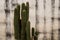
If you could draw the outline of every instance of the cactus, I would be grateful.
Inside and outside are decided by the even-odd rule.
[[[28,20],[29,18],[29,4],[30,3],[26,2],[26,19],[27,17],[26,21],[27,19],[26,28],[26,40],[31,40],[30,37],[30,21]]]
[[[34,36],[34,28],[32,28],[32,36]]]
[[[15,36],[16,40],[30,40],[30,22],[28,21],[29,17],[29,3],[27,2],[25,6],[25,3],[22,3],[21,14],[21,20],[20,17],[20,5],[17,6],[17,8],[15,8],[14,13],[14,24]]]
[[[21,31],[21,40],[25,40],[25,34],[26,22],[26,15],[25,4],[23,2],[21,12],[21,19],[22,17],[21,22],[21,26],[22,24]]]
[[[31,22],[27,21],[26,28],[26,36],[27,40],[30,40],[30,23]]]
[[[20,5],[17,5],[17,8],[15,8],[14,13],[14,25],[15,35],[15,39],[19,40],[19,32],[20,22],[19,24],[20,18]]]
[[[34,28],[32,28],[32,36],[34,40],[37,40],[37,37],[39,33],[37,31],[36,32]]]
[[[21,22],[22,27],[21,32],[21,40],[30,40],[30,22],[28,21],[29,17],[29,3],[27,1],[26,6],[23,2],[21,12],[21,19],[22,17]]]
[[[26,6],[26,16],[27,20],[26,18],[27,22],[29,18],[29,3],[27,1]]]
[[[25,6],[26,10],[26,19],[27,17],[26,22],[27,20],[26,27],[26,40],[31,40],[30,37],[30,21],[28,20],[29,18],[29,4],[30,3],[26,2],[26,8]]]

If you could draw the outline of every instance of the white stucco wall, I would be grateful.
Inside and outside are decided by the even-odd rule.
[[[37,19],[39,21],[37,25],[37,29],[38,31],[43,33],[38,35],[38,40],[43,40],[44,37],[44,33],[43,32],[44,32],[44,29],[47,33],[46,33],[46,37],[48,40],[51,40],[51,32],[52,32],[52,26],[54,30],[58,29],[59,28],[59,25],[58,24],[59,24],[59,21],[57,19],[55,19],[53,25],[52,25],[52,19],[51,19],[53,16],[52,14],[54,13],[54,18],[58,18],[59,10],[58,7],[59,7],[59,0],[55,0],[55,3],[54,6],[56,7],[54,9],[52,9],[52,3],[51,0],[38,0],[38,4],[37,4],[38,5],[37,13],[36,13],[36,0],[17,0],[17,1],[19,4],[22,4],[23,2],[27,2],[28,1],[29,2],[29,20],[31,22],[31,28],[30,29],[32,29],[33,26],[35,28],[36,25],[36,15],[37,15]],[[6,22],[6,15],[5,15],[5,12],[4,9],[5,9],[5,0],[0,0],[0,38],[1,40],[5,40],[6,39],[6,36],[5,36],[6,34],[5,34],[5,30],[6,30],[6,23],[5,22]],[[10,24],[10,27],[11,27],[11,33],[14,34],[14,22],[13,21],[14,20],[14,12],[12,10],[10,14],[10,22],[11,24]],[[58,31],[54,31],[54,40],[58,40]],[[12,39],[11,40],[14,40],[14,35],[12,35]],[[52,10],[54,10],[54,12],[52,13]],[[44,20],[44,17],[45,17],[46,21]],[[46,7],[44,8],[44,6]],[[46,23],[44,24],[44,22]],[[45,4],[44,1],[45,1]],[[16,1],[15,2],[16,2]],[[11,6],[11,5],[10,5]],[[11,8],[11,7],[10,8]],[[32,35],[31,36],[32,36]]]
[[[4,6],[5,2],[4,1],[6,0],[2,1],[4,0],[0,0],[0,40],[5,40],[6,37],[5,36],[6,24],[5,25],[6,21],[6,18],[4,10],[4,9],[5,4]]]

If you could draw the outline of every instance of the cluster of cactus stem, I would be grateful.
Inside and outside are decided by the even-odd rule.
[[[25,2],[24,4],[23,2],[21,8],[22,6],[21,11],[20,13],[20,5],[17,5],[17,6],[14,11],[14,25],[15,37],[16,40],[30,40],[30,27],[29,14],[29,3],[27,1],[25,6]],[[21,19],[19,18],[21,17]],[[21,16],[20,15],[21,13]]]

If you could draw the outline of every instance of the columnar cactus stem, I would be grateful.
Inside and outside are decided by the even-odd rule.
[[[21,31],[21,40],[25,40],[25,34],[26,22],[26,15],[25,4],[23,2],[21,12],[21,19],[22,17],[21,22],[21,26],[22,24]]]
[[[19,32],[20,22],[19,24],[20,18],[20,5],[17,5],[17,8],[15,8],[14,13],[14,25],[15,35],[15,39],[19,40],[17,39],[19,39]]]
[[[26,36],[27,40],[31,40],[30,37],[30,23],[31,22],[27,21],[26,28]]]

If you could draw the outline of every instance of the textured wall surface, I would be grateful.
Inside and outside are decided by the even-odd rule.
[[[5,25],[6,19],[5,13],[4,10],[4,1],[2,0],[0,0],[0,40],[5,40],[6,37],[5,36],[6,24]]]
[[[29,19],[31,23],[31,29],[33,27],[35,28],[36,27],[37,28],[37,31],[42,32],[38,35],[38,40],[43,40],[44,37],[46,37],[47,40],[51,40],[52,27],[53,28],[53,33],[55,34],[53,36],[54,36],[54,40],[58,40],[58,34],[59,32],[58,32],[58,29],[60,28],[59,26],[59,20],[58,19],[60,12],[59,12],[59,4],[60,3],[59,0],[54,0],[53,2],[51,0],[37,0],[37,3],[36,3],[36,0],[18,0],[16,1],[16,0],[14,2],[17,2],[17,3],[22,4],[23,2],[27,2],[28,1],[29,2],[29,5],[30,7],[29,7]],[[5,9],[5,0],[0,0],[0,40],[5,40],[6,39],[6,15],[4,10]],[[9,28],[12,28],[10,29],[11,30],[11,34],[14,34],[14,21],[13,21],[14,20],[14,12],[13,11],[10,11],[10,18],[9,19],[10,20],[10,27]],[[12,35],[11,40],[14,40],[14,35]],[[52,17],[54,17],[54,21],[52,20]],[[11,7],[9,8],[12,9]],[[38,5],[36,6],[36,4]],[[9,1],[12,1],[12,0]],[[54,3],[52,4],[52,3]],[[55,1],[55,2],[54,2]],[[11,5],[10,5],[11,6]],[[46,32],[46,33],[45,32]],[[32,35],[31,36],[32,36]]]

